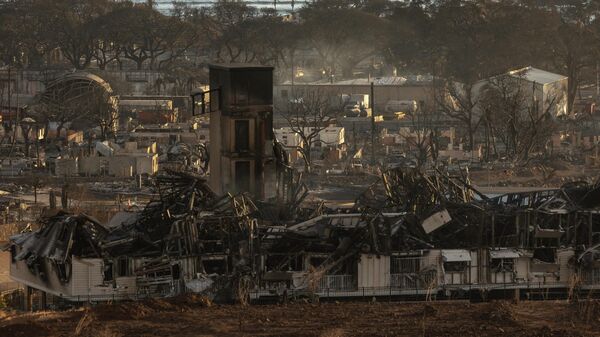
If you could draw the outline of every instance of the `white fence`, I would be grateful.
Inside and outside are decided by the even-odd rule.
[[[435,269],[425,268],[432,263],[427,257],[402,257],[400,258],[393,258],[391,261],[390,272],[390,286],[395,288],[410,289],[420,288],[421,289],[428,288],[436,284],[436,273]]]
[[[339,290],[355,290],[357,287],[354,275],[324,275],[320,280],[317,288],[320,290],[328,289]]]

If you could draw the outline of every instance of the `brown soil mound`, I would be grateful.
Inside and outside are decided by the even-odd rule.
[[[487,304],[485,306],[480,312],[479,318],[482,320],[486,320],[495,324],[518,324],[517,319],[514,314],[513,309],[511,304],[505,301],[500,301]]]
[[[147,317],[152,314],[160,312],[189,311],[196,308],[212,306],[212,302],[206,297],[198,295],[184,295],[167,299],[149,299],[137,302],[127,302],[116,304],[104,304],[94,307],[94,314],[101,320],[138,320]]]
[[[0,336],[13,337],[33,337],[31,336],[39,337],[43,337],[50,336],[50,331],[45,327],[35,323],[31,322],[27,323],[20,323],[12,324],[0,327]]]
[[[579,318],[583,321],[587,323],[591,323],[600,324],[600,300],[588,300],[574,303]]]
[[[184,306],[190,308],[209,307],[213,305],[211,300],[205,296],[194,294],[190,294],[188,295],[184,295],[168,299],[168,302],[180,306]]]

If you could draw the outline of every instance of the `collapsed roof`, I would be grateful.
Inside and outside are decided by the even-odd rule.
[[[39,231],[19,234],[10,238],[16,260],[27,262],[28,267],[42,275],[50,271],[41,270],[40,259],[46,259],[54,265],[61,280],[68,280],[68,265],[72,256],[110,259],[123,256],[153,258],[160,261],[207,254],[219,254],[235,260],[236,271],[250,272],[253,256],[263,254],[276,256],[271,262],[271,271],[283,270],[295,256],[308,252],[319,252],[326,256],[314,272],[318,274],[335,271],[360,253],[381,254],[434,248],[450,250],[484,247],[528,247],[591,246],[600,242],[600,221],[592,216],[600,211],[600,184],[572,183],[555,190],[515,193],[489,198],[473,187],[465,174],[454,176],[439,171],[397,170],[385,171],[380,182],[372,186],[359,197],[354,207],[346,213],[326,209],[322,204],[301,210],[300,203],[305,195],[305,187],[296,180],[290,198],[256,202],[245,194],[218,196],[209,188],[204,177],[189,173],[167,172],[156,177],[159,199],[149,202],[143,210],[126,216],[120,214],[104,226],[88,216],[59,212],[42,220]],[[597,246],[579,257],[581,263],[592,263],[597,258]],[[494,256],[515,255],[512,251],[493,251]]]
[[[108,234],[108,230],[96,220],[83,214],[77,215],[70,214],[59,210],[57,213],[42,219],[40,229],[35,232],[25,232],[10,237],[15,261],[25,261],[29,269],[39,275],[44,279],[49,271],[44,270],[45,266],[42,262],[44,259],[52,263],[62,283],[69,280],[69,267],[72,256],[91,257],[101,258],[102,254],[100,243]]]

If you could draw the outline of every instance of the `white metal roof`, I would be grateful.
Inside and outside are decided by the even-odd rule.
[[[372,81],[376,85],[400,85],[404,84],[408,81],[405,77],[397,76],[387,76],[389,77],[365,78],[361,78],[345,80],[335,82],[334,84],[339,85],[369,85]]]
[[[147,100],[120,100],[119,103],[120,106],[140,106],[161,107],[167,107],[171,108],[172,106],[172,100],[158,99],[149,99]]]
[[[567,79],[567,76],[557,74],[543,70],[532,67],[528,67],[520,69],[514,70],[508,73],[515,76],[521,76],[528,81],[537,83],[542,84],[548,84]]]
[[[442,255],[444,263],[445,262],[470,262],[471,260],[470,252],[468,250],[456,249],[451,249],[447,250],[442,250]]]
[[[375,86],[392,86],[413,85],[417,86],[430,83],[432,80],[432,76],[410,76],[406,77],[400,76],[386,76],[384,77],[372,77],[358,78],[343,80],[337,80],[332,83],[331,81],[324,79],[308,83],[298,82],[295,84],[300,87],[305,86],[310,86],[321,85],[325,86],[329,85],[338,86],[368,86],[372,81]],[[288,80],[281,84],[287,86],[291,85],[291,81]]]
[[[493,259],[511,259],[518,258],[522,255],[521,254],[518,250],[509,248],[502,248],[498,249],[490,250],[490,258]]]

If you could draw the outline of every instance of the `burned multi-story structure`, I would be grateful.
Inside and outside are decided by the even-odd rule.
[[[211,65],[210,70],[210,86],[212,95],[210,101],[211,138],[210,157],[210,183],[215,192],[220,194],[228,192],[248,192],[260,198],[265,198],[265,178],[268,162],[273,160],[273,100],[272,96],[273,78],[273,67],[243,65]]]
[[[284,150],[272,137],[270,95],[271,68],[239,66],[211,68],[211,135],[210,178],[189,173],[167,171],[154,178],[159,197],[140,211],[119,213],[105,225],[90,217],[58,211],[42,219],[40,230],[16,235],[11,239],[11,278],[29,287],[72,301],[126,299],[150,296],[170,296],[186,292],[208,293],[223,299],[269,298],[283,296],[430,296],[515,290],[512,294],[525,296],[539,290],[591,289],[600,287],[600,184],[567,184],[561,188],[489,197],[472,187],[466,174],[450,175],[446,172],[397,169],[384,172],[379,181],[364,192],[351,208],[334,210],[305,201],[307,190],[299,175],[289,167]]]

